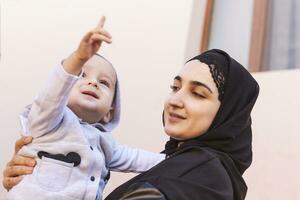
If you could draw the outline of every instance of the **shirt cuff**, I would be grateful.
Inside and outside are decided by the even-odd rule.
[[[69,73],[64,69],[63,64],[64,60],[62,61],[61,62],[58,66],[58,68],[61,68],[57,70],[60,70],[60,73],[65,75],[66,76],[67,76],[77,79],[82,77],[83,71],[84,70],[81,70],[79,75],[74,75]]]

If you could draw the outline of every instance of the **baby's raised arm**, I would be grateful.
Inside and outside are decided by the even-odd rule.
[[[69,56],[63,63],[63,67],[59,66],[54,70],[47,81],[45,86],[34,101],[31,107],[21,116],[23,129],[27,134],[35,138],[45,134],[56,128],[62,120],[64,111],[68,103],[68,97],[74,85],[77,81],[84,65],[99,49],[103,41],[111,44],[111,36],[107,31],[103,29],[105,17],[102,17],[99,22],[96,28],[86,34],[82,39],[76,51]]]
[[[105,22],[105,18],[106,17],[102,16],[96,28],[88,32],[82,39],[77,50],[68,58],[63,62],[64,69],[69,73],[75,75],[79,75],[82,67],[83,67],[84,63],[88,61],[93,55],[95,55],[100,48],[103,41],[107,43],[111,43],[112,42],[112,38],[109,32],[108,32],[104,29],[103,28]]]

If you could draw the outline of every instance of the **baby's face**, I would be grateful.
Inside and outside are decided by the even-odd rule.
[[[80,118],[84,121],[90,123],[95,123],[101,121],[107,123],[111,118],[113,113],[112,102],[114,97],[116,81],[116,74],[110,63],[109,63],[104,59],[98,56],[94,56],[83,66],[83,76],[74,86],[70,94],[69,98],[68,107]]]

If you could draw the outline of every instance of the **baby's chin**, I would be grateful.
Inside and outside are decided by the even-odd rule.
[[[98,108],[94,105],[89,105],[85,104],[81,105],[76,104],[78,105],[73,105],[69,106],[68,104],[68,106],[75,114],[75,115],[83,121],[86,122],[91,123],[89,124],[100,122],[103,117],[96,108]]]
[[[76,102],[74,102],[74,108],[75,106],[81,109],[83,113],[84,112],[97,112],[97,111],[100,106],[97,101],[97,100],[92,97],[89,97],[85,98],[81,98],[76,100]]]

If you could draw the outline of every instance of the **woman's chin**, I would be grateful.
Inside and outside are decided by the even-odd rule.
[[[178,140],[184,140],[180,137],[180,133],[178,133],[178,131],[170,129],[172,128],[165,127],[164,130],[167,135],[172,138]]]

